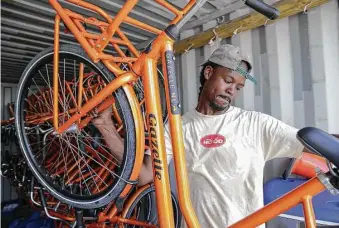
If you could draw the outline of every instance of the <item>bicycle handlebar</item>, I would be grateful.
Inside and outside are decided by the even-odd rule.
[[[280,13],[279,10],[271,6],[260,0],[243,0],[245,4],[246,5],[250,7],[270,19],[273,20],[279,17]]]

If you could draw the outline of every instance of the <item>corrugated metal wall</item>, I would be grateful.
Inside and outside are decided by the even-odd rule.
[[[197,101],[197,92],[200,86],[199,77],[200,69],[196,66],[205,61],[209,56],[220,44],[229,43],[240,46],[247,53],[254,66],[253,75],[258,79],[258,86],[248,82],[244,89],[237,99],[235,105],[244,109],[260,111],[271,115],[285,122],[298,128],[306,126],[314,126],[333,133],[339,133],[339,102],[339,89],[336,85],[339,79],[339,38],[338,34],[339,26],[338,1],[332,1],[307,13],[303,13],[279,20],[269,25],[260,27],[253,30],[240,33],[230,38],[221,40],[213,45],[206,45],[202,48],[191,50],[180,56],[178,63],[183,109],[183,113],[190,109],[195,108]],[[280,174],[287,163],[283,160],[276,160],[267,165],[268,170],[265,180]],[[195,31],[186,31],[181,34],[182,38],[194,35]],[[215,24],[207,24],[203,26],[203,30],[211,29]],[[231,19],[238,16],[236,12],[230,15]]]

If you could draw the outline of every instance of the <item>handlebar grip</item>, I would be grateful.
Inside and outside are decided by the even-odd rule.
[[[246,5],[252,8],[258,12],[264,15],[268,18],[272,20],[273,20],[279,17],[280,13],[279,10],[271,6],[260,0],[244,0],[245,5]]]

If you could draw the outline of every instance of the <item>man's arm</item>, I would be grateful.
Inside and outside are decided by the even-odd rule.
[[[261,144],[265,161],[267,161],[275,158],[290,157],[299,158],[304,150],[304,147],[301,142],[297,139],[297,135],[298,129],[295,128],[273,117],[266,114],[260,114],[259,119],[260,126],[261,130],[261,134],[258,135],[261,139]]]
[[[109,108],[102,112],[99,117],[92,120],[92,122],[94,125],[100,132],[104,138],[108,147],[112,153],[115,157],[117,159],[121,162],[124,152],[124,142],[117,131],[112,120],[111,115],[111,109]],[[144,158],[139,177],[138,184],[140,186],[147,184],[153,181],[152,164],[151,158],[149,155],[145,155]]]
[[[297,139],[297,135],[298,129],[287,124],[273,117],[263,113],[260,117],[260,122],[262,129],[261,131],[262,135],[262,145],[264,156],[266,161],[274,158],[285,157],[290,157],[299,158],[303,152],[313,153],[303,146],[301,142]],[[335,137],[339,138],[339,135],[334,134]]]

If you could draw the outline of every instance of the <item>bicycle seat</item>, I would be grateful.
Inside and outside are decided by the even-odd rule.
[[[311,127],[307,127],[300,129],[297,134],[297,137],[300,142],[309,150],[313,152],[317,153],[323,156],[331,162],[337,167],[339,168],[339,139],[317,128]]]

